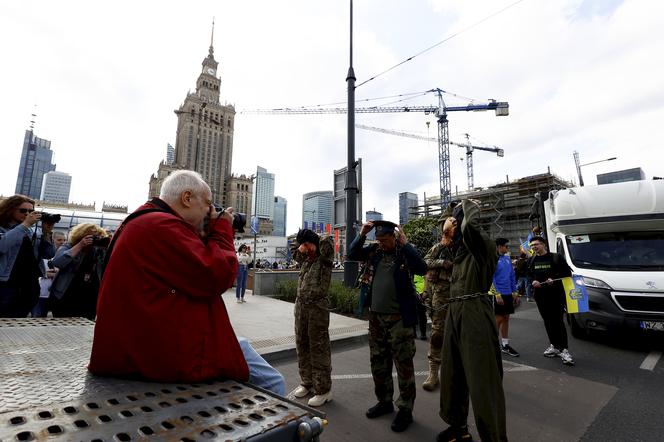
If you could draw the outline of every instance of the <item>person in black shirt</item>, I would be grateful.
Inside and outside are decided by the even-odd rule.
[[[571,270],[565,261],[563,255],[548,252],[544,238],[535,236],[531,240],[530,245],[536,254],[528,262],[528,276],[532,281],[532,286],[534,290],[534,298],[545,325],[546,332],[551,344],[542,354],[546,357],[552,357],[559,356],[565,365],[574,365],[574,361],[568,350],[568,340],[564,322],[565,292],[560,278],[571,276]]]

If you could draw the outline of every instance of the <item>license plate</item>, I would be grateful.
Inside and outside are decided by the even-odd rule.
[[[651,330],[664,331],[664,322],[650,321],[641,321],[640,323],[641,329],[647,330]]]

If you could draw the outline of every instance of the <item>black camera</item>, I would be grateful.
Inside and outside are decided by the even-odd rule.
[[[50,223],[55,224],[61,221],[61,215],[59,214],[53,214],[45,212],[42,212],[41,219],[42,223]]]
[[[232,228],[239,233],[244,233],[244,228],[246,225],[246,213],[233,213],[233,217]],[[213,204],[214,208],[217,213],[222,212],[224,209],[217,204]]]
[[[93,246],[102,247],[107,247],[110,243],[110,237],[106,236],[107,237],[101,237],[97,235],[94,235],[92,244]]]

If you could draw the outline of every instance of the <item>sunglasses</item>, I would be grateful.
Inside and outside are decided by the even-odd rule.
[[[31,209],[21,208],[19,209],[18,209],[21,214],[25,214],[34,212],[34,209]]]

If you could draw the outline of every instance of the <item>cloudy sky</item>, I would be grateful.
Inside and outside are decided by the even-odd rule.
[[[14,191],[23,137],[36,104],[36,135],[51,140],[58,170],[73,174],[71,200],[78,202],[113,202],[136,207],[147,198],[149,178],[165,155],[166,143],[175,141],[176,119],[174,112],[194,86],[209,45],[212,16],[216,18],[214,45],[222,82],[221,99],[242,110],[331,104],[345,101],[348,60],[348,1],[273,0],[162,2],[27,1],[0,4],[0,194],[9,195]],[[450,36],[450,40],[356,89],[357,106],[394,104],[400,98],[360,101],[440,88],[456,95],[445,95],[446,105],[467,104],[469,98],[480,104],[491,98],[510,103],[510,116],[497,118],[492,112],[449,113],[450,140],[462,142],[467,132],[477,144],[496,145],[506,150],[504,159],[483,151],[475,153],[475,186],[486,186],[550,170],[565,179],[577,179],[572,153],[578,149],[583,163],[616,156],[619,160],[583,167],[586,184],[595,184],[595,174],[641,166],[648,177],[664,175],[664,86],[664,2],[650,0],[523,0],[478,25],[472,26],[511,4],[516,0],[355,0],[354,65],[358,84]],[[238,113],[235,124],[233,172],[252,174],[258,164],[276,175],[275,193],[288,198],[288,233],[295,232],[300,222],[302,193],[332,189],[332,171],[346,164],[346,115],[259,115]],[[375,208],[389,219],[398,220],[398,192],[409,191],[430,195],[438,193],[437,144],[358,130],[356,152],[363,160],[364,211]],[[429,115],[399,114],[358,114],[357,123],[427,135],[427,120],[435,137],[435,123]],[[451,146],[452,188],[466,189],[464,150]],[[428,93],[397,103],[406,105],[436,105],[436,98]]]

